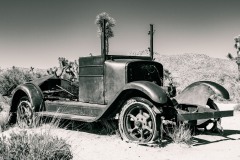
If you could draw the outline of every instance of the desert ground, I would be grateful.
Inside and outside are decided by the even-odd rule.
[[[84,131],[74,129],[52,128],[50,130],[51,134],[61,137],[67,140],[71,147],[73,154],[74,160],[114,160],[112,159],[121,160],[131,160],[135,159],[144,160],[193,160],[214,160],[212,159],[223,160],[227,159],[234,160],[240,160],[240,154],[239,150],[240,146],[240,111],[235,111],[233,117],[222,118],[222,126],[224,129],[224,134],[208,133],[204,132],[193,137],[193,144],[190,146],[183,144],[166,143],[161,146],[155,145],[149,146],[141,145],[133,143],[127,143],[121,140],[120,135],[102,135]],[[219,104],[221,110],[232,110],[234,105],[230,104]],[[39,133],[48,129],[47,125],[41,127],[36,129]],[[14,128],[7,131],[6,130],[6,134],[14,130]]]

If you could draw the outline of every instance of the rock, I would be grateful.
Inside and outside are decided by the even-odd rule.
[[[2,96],[0,93],[0,102],[4,102],[5,103],[10,104],[10,102],[11,98],[6,96]]]
[[[0,130],[1,130],[5,128],[7,123],[8,123],[10,116],[10,106],[1,94],[0,96]]]

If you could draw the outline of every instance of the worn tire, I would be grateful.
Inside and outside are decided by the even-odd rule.
[[[156,114],[152,109],[153,105],[154,106],[151,102],[144,98],[139,97],[135,97],[126,101],[122,108],[122,109],[119,116],[119,126],[118,124],[120,134],[122,138],[124,141],[135,142],[146,143],[151,142],[155,140],[158,134],[156,120]]]
[[[17,116],[16,120],[17,124],[20,128],[27,128],[31,127],[30,128],[34,126],[34,122],[35,118],[34,108],[31,103],[28,97],[26,96],[22,96],[24,97],[20,98],[17,106],[17,112],[16,116]]]

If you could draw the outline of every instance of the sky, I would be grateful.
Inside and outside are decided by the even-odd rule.
[[[94,55],[100,55],[100,39],[97,35],[97,27],[95,23],[96,16],[102,12],[106,12],[116,20],[116,25],[113,29],[115,36],[110,39],[110,54],[116,54],[127,55],[132,52],[144,50],[149,47],[149,24],[154,24],[154,51],[166,55],[189,53],[194,53],[205,54],[212,57],[225,58],[228,53],[236,54],[234,47],[234,37],[240,34],[240,0],[137,0],[20,0],[0,0],[0,67],[5,68],[13,66],[23,67],[48,68],[58,65],[58,57],[65,57],[71,61],[76,60],[80,57],[87,56],[91,53]]]

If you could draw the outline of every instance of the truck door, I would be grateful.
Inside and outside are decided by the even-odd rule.
[[[85,57],[79,58],[79,101],[84,102],[86,102],[96,104],[104,104],[105,99],[104,96],[104,59],[100,56],[93,56],[89,57]]]

